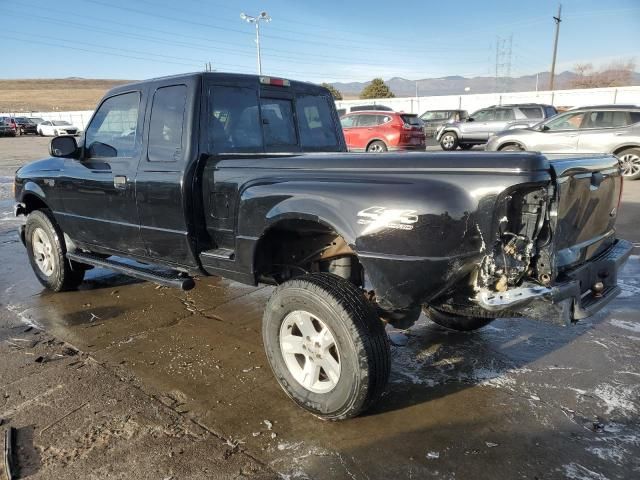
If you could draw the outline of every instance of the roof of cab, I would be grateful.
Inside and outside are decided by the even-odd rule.
[[[108,91],[107,96],[116,93],[128,91],[137,86],[151,83],[176,81],[199,78],[225,80],[229,81],[235,79],[246,82],[254,80],[259,81],[260,77],[271,77],[267,75],[259,75],[245,74],[226,72],[193,72],[189,73],[179,74],[148,79],[117,86]],[[313,83],[290,80],[291,86],[297,87],[301,87],[309,89],[327,90],[325,88]],[[280,77],[272,77],[274,78],[282,78]]]

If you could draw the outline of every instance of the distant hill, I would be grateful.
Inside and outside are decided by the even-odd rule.
[[[416,96],[416,81],[418,85],[418,95],[423,96],[452,95],[468,93],[493,93],[497,91],[503,92],[532,91],[536,89],[536,74],[501,79],[498,90],[496,90],[496,80],[493,76],[467,78],[459,76],[450,76],[438,78],[429,78],[417,80],[411,80],[399,77],[394,77],[385,81],[396,96],[401,97]],[[339,82],[331,84],[346,97],[357,98],[368,82]],[[556,75],[555,84],[555,89],[569,88],[570,83],[576,76],[575,72],[565,71]],[[549,72],[540,72],[538,76],[538,90],[546,90],[549,82]],[[631,85],[640,85],[640,72],[634,72]],[[468,86],[469,92],[464,91]]]
[[[132,82],[128,80],[111,80],[99,79],[67,78],[65,79],[32,79],[0,80],[0,112],[60,111],[89,110],[94,108],[106,91],[115,86]]]

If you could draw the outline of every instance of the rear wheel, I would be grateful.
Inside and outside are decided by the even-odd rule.
[[[458,138],[455,132],[445,132],[440,139],[440,144],[442,149],[448,151],[455,150],[458,146]]]
[[[343,278],[327,273],[313,273],[290,280],[278,286],[267,303],[264,315],[262,333],[267,357],[278,382],[289,397],[300,406],[322,419],[339,420],[354,417],[371,406],[383,392],[390,372],[390,349],[384,326],[358,287]]]
[[[487,325],[492,322],[495,318],[480,316],[466,316],[444,311],[431,306],[425,305],[423,308],[423,312],[435,323],[446,328],[458,331],[472,331],[477,330]]]
[[[382,153],[388,151],[387,147],[384,142],[380,141],[375,141],[370,144],[369,144],[367,148],[367,152],[374,153]]]
[[[84,280],[85,268],[82,264],[69,261],[65,256],[63,234],[54,221],[50,212],[37,210],[28,215],[25,227],[25,242],[30,262],[33,270],[42,285],[55,292],[76,288]]]
[[[635,180],[640,178],[640,148],[630,148],[625,150],[624,150],[617,155],[621,163],[622,171],[623,176],[627,179],[631,180]]]

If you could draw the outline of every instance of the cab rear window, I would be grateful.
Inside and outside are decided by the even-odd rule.
[[[320,151],[324,150],[335,151],[340,145],[336,130],[333,112],[327,97],[320,95],[302,95],[292,98],[278,98],[260,97],[254,88],[211,85],[209,92],[209,148],[211,152],[220,153],[278,151]]]

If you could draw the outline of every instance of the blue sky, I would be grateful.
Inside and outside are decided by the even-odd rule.
[[[265,9],[274,20],[262,27],[263,71],[267,74],[312,81],[364,81],[379,75],[385,79],[396,76],[414,79],[452,75],[473,76],[493,75],[495,71],[496,37],[512,38],[512,76],[549,70],[554,28],[552,18],[558,7],[557,0],[450,0],[446,2],[406,0],[402,2],[349,0],[306,1],[302,0],[65,0],[59,3],[48,0],[0,0],[0,31],[4,33],[0,55],[0,78],[54,78],[67,77],[140,79],[202,69],[205,62],[211,62],[214,70],[256,73],[254,28],[240,19],[241,10],[254,15]],[[634,58],[640,64],[640,43],[637,33],[640,22],[640,0],[564,0],[557,71],[569,69],[577,62],[592,62],[599,66],[616,59]]]

